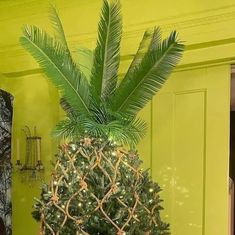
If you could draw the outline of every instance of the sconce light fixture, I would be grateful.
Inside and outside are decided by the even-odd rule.
[[[42,174],[44,171],[44,167],[42,163],[41,156],[41,137],[37,135],[36,128],[35,126],[34,128],[34,132],[33,134],[28,126],[26,126],[21,130],[25,133],[26,147],[25,158],[23,159],[20,158],[19,148],[19,144],[17,139],[17,157],[16,166],[19,171],[21,174],[22,181],[24,181],[28,182],[38,180],[42,181]]]

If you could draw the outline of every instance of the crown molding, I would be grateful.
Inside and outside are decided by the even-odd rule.
[[[191,31],[198,27],[203,26],[215,25],[219,23],[227,22],[235,20],[235,4],[230,5],[219,8],[216,8],[208,10],[195,12],[158,19],[153,20],[131,25],[127,25],[124,29],[123,36],[123,40],[138,37],[143,34],[146,29],[151,28],[158,26],[162,29],[163,33],[167,33],[172,30],[177,29],[177,31],[183,31],[186,29],[190,29]],[[97,34],[95,32],[81,35],[70,35],[68,38],[71,43],[75,43],[79,42],[83,43],[96,41]]]
[[[123,36],[123,42],[134,42],[137,49],[137,42],[136,38],[140,38],[146,28],[153,28],[156,24],[160,26],[164,34],[165,34],[174,29],[181,32],[182,36],[188,37],[189,39],[186,43],[186,54],[192,53],[195,51],[225,46],[230,45],[234,48],[235,44],[235,33],[228,38],[225,34],[225,38],[216,38],[204,39],[203,35],[202,35],[196,39],[190,40],[193,35],[199,35],[203,32],[205,26],[212,31],[216,35],[216,30],[219,28],[218,36],[223,36],[223,30],[227,30],[220,27],[221,24],[235,26],[235,4],[219,8],[195,12],[188,14],[180,15],[148,21],[138,24],[128,25],[124,27]],[[28,60],[24,58],[29,58],[28,54],[18,43],[13,45],[3,46],[0,47],[0,56],[3,57],[13,58],[17,61]],[[68,35],[68,41],[73,51],[74,51],[78,42],[81,44],[89,45],[94,48],[96,41],[96,32],[76,35]],[[41,73],[41,70],[36,67],[34,63],[27,72],[23,67],[21,71],[18,67],[17,71],[1,71],[9,77],[19,76],[36,73]],[[124,64],[129,62],[133,57],[134,54],[128,52],[121,55],[121,60]],[[234,57],[229,54],[227,57],[206,60],[208,65],[208,61],[226,61]],[[186,60],[178,67],[183,66],[187,67],[190,63],[192,67],[194,64],[203,63],[203,58],[202,61],[187,62]],[[0,64],[2,68],[7,67]]]
[[[162,31],[167,32],[176,29],[179,31],[183,31],[183,29],[188,29],[193,30],[193,28],[202,26],[207,25],[213,25],[224,22],[228,21],[235,20],[235,4],[231,4],[233,5],[228,5],[220,8],[216,8],[202,11],[193,12],[186,14],[177,15],[169,17],[163,18],[147,21],[141,23],[126,25],[123,30],[123,40],[136,37],[142,35],[146,29],[151,28],[157,26],[161,27]],[[72,35],[68,35],[67,38],[71,45],[79,43],[96,42],[97,32],[93,32],[91,33],[78,34]],[[21,50],[19,44],[13,44],[6,46],[0,46],[0,52],[5,51],[10,49],[15,50]]]

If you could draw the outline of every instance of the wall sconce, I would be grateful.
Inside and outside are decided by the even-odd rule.
[[[25,159],[23,159],[23,162],[21,162],[19,150],[19,140],[17,140],[17,159],[16,166],[19,171],[21,174],[22,181],[25,182],[40,180],[40,182],[43,178],[42,179],[42,174],[44,171],[44,167],[41,160],[41,137],[37,135],[36,128],[35,126],[33,136],[29,127],[25,126],[22,130],[24,132],[26,141],[26,150]]]

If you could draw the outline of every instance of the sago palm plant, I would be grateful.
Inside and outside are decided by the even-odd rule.
[[[75,61],[69,49],[61,22],[56,10],[52,8],[51,19],[56,32],[56,37],[52,37],[42,30],[35,26],[26,26],[20,39],[21,43],[38,62],[50,81],[57,87],[61,94],[61,104],[67,115],[67,119],[60,122],[54,132],[57,136],[61,136],[67,140],[61,147],[50,184],[43,186],[41,198],[35,205],[34,217],[42,222],[41,234],[64,234],[68,235],[83,234],[140,234],[169,234],[168,225],[161,221],[159,212],[161,208],[159,195],[160,187],[152,181],[147,172],[140,169],[141,161],[136,151],[132,150],[144,135],[146,130],[146,123],[137,117],[138,112],[144,107],[161,88],[181,58],[184,46],[177,38],[177,34],[174,30],[166,39],[162,40],[160,29],[156,28],[145,32],[138,49],[123,79],[118,79],[120,59],[120,44],[122,32],[122,21],[120,13],[120,4],[118,0],[104,0],[99,24],[97,45],[94,51],[87,49],[80,49],[78,53],[83,53],[83,60]],[[127,151],[120,146],[129,146],[131,150]]]

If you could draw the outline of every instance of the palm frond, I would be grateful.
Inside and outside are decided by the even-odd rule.
[[[37,61],[44,71],[50,81],[52,81],[57,88],[62,92],[62,95],[66,100],[77,112],[86,114],[90,114],[89,107],[89,94],[88,83],[86,79],[76,66],[71,57],[66,51],[62,45],[42,30],[34,26],[28,26],[30,27],[25,27],[23,32],[24,34],[20,39],[21,44],[25,47]]]
[[[62,23],[61,22],[60,18],[56,9],[54,6],[51,6],[50,11],[50,19],[53,27],[55,31],[55,36],[58,41],[62,44],[69,53],[69,49],[65,35]]]
[[[148,51],[149,49],[149,52],[157,50],[157,49],[160,44],[162,39],[161,35],[161,31],[159,27],[158,27],[156,28],[155,28],[153,33],[152,36],[149,46]]]
[[[133,150],[139,142],[146,134],[147,130],[147,126],[146,122],[138,118],[132,118],[130,119],[123,119],[116,122],[110,122],[108,125],[109,137],[119,143],[123,145],[129,146]]]
[[[75,63],[67,43],[64,30],[56,8],[52,7],[50,17],[56,33],[55,38],[51,37],[45,32],[35,26],[24,27],[23,35],[20,39],[21,43],[31,54],[37,61],[49,79],[58,89],[61,93],[62,97],[60,103],[67,115],[67,119],[59,122],[52,135],[72,140],[81,137],[88,136],[100,138],[110,139],[120,144],[134,148],[137,144],[145,135],[147,128],[146,123],[140,119],[136,118],[136,115],[163,85],[181,57],[184,47],[183,45],[177,38],[176,32],[172,32],[169,37],[162,41],[160,29],[148,30],[144,33],[138,49],[124,78],[117,88],[118,73],[120,58],[120,45],[122,30],[122,22],[120,14],[120,0],[103,0],[103,6],[98,28],[98,38],[96,48],[94,52],[81,46],[78,47],[76,59],[77,63]]]
[[[178,63],[182,55],[184,47],[182,43],[177,39],[177,35],[175,31],[171,33],[169,37],[159,43],[160,35],[159,29],[154,36],[157,43],[153,43],[139,65],[140,66],[134,68],[133,72],[127,74],[124,78],[120,84],[111,100],[111,104],[112,110],[131,115],[136,115],[140,109],[141,109],[151,100],[153,96],[163,85],[166,81],[168,77]]]
[[[141,41],[138,49],[131,63],[127,72],[127,74],[130,73],[132,73],[135,68],[138,67],[142,60],[145,54],[148,50],[153,37],[153,31],[151,30],[146,30]]]
[[[93,51],[80,45],[79,44],[77,51],[78,64],[79,68],[81,71],[86,77],[89,82],[90,80],[92,67],[93,65],[94,54]]]
[[[83,120],[82,116],[70,115],[69,116],[69,117],[59,122],[56,126],[52,132],[52,136],[59,138],[71,140],[83,136],[85,131],[84,129],[84,125],[82,125]]]
[[[85,76],[89,81],[91,74],[91,70],[93,62],[93,52],[87,48],[81,46],[81,45],[79,46],[78,47],[77,53],[78,59],[78,65],[80,70]],[[72,56],[70,51],[68,45],[64,31],[63,26],[57,11],[55,7],[52,6],[50,10],[50,17],[52,25],[55,31],[55,36],[56,40],[58,40],[65,49],[70,56]]]
[[[94,62],[92,70],[91,82],[91,86],[93,95],[96,99],[96,102],[99,104],[101,100],[107,100],[110,95],[115,90],[117,82],[117,77],[120,59],[120,43],[121,39],[122,25],[120,13],[120,4],[119,0],[112,0],[109,2],[108,0],[104,0],[101,16],[98,29],[98,37],[97,46],[94,53]]]
[[[121,116],[115,116],[119,118],[113,120],[106,123],[100,123],[93,119],[80,115],[74,115],[72,114],[66,119],[58,123],[52,134],[53,136],[71,140],[88,135],[88,136],[99,137],[97,138],[103,137],[107,139],[113,140],[119,144],[128,146],[132,148],[135,148],[139,141],[145,136],[147,128],[147,124],[143,120],[135,118],[128,118]]]
[[[74,113],[74,110],[72,106],[68,103],[64,97],[60,98],[60,105],[67,115],[69,116]]]

